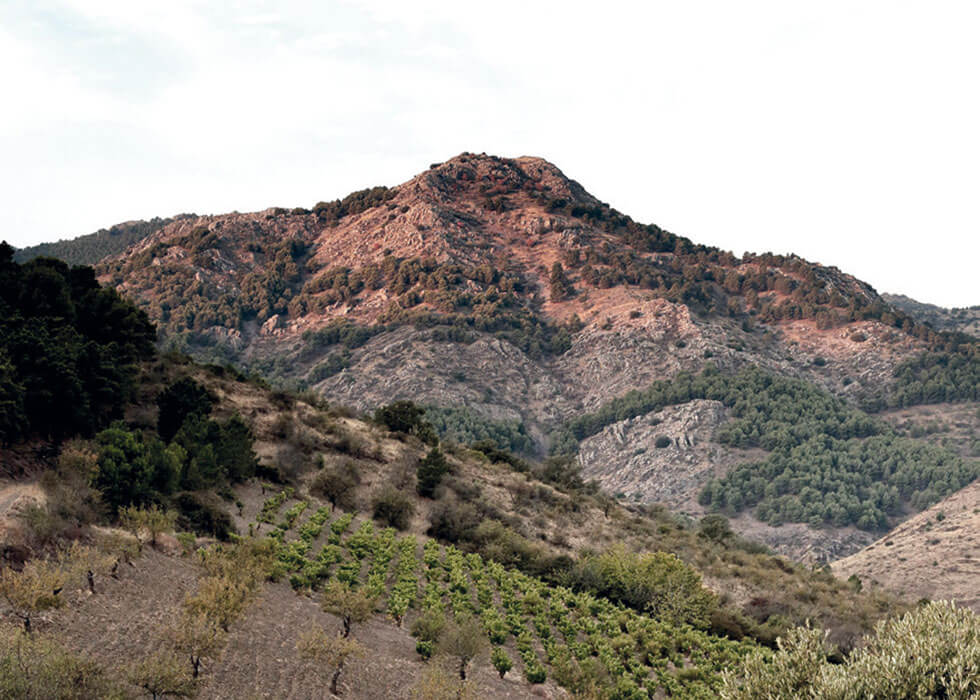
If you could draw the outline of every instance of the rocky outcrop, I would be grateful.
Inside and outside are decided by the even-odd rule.
[[[633,501],[663,503],[674,509],[688,512],[697,511],[697,493],[706,481],[738,461],[743,456],[712,441],[718,427],[727,420],[728,412],[720,402],[697,400],[680,406],[670,406],[660,411],[613,424],[581,443],[579,457],[584,477],[598,481],[606,491]]]

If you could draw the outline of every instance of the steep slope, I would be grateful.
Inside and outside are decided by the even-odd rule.
[[[882,615],[905,607],[890,596],[858,593],[825,573],[791,563],[735,536],[717,521],[694,526],[661,510],[626,509],[545,465],[529,464],[489,449],[487,454],[444,444],[450,471],[431,498],[414,495],[417,469],[431,449],[413,435],[396,432],[315,400],[272,391],[220,367],[204,368],[173,357],[144,363],[126,421],[147,440],[158,420],[156,400],[164,389],[192,380],[209,389],[216,402],[209,416],[218,422],[238,414],[251,429],[264,476],[288,481],[274,485],[258,478],[236,485],[221,499],[206,499],[213,511],[226,511],[241,534],[263,538],[275,557],[269,576],[230,623],[226,640],[204,660],[200,688],[201,697],[311,697],[324,682],[315,665],[297,654],[296,639],[315,621],[330,633],[340,628],[340,619],[322,611],[316,600],[325,583],[339,581],[377,593],[373,616],[355,625],[355,636],[368,653],[345,669],[342,685],[352,697],[407,697],[429,667],[409,631],[420,614],[437,611],[464,619],[474,613],[490,638],[515,664],[502,680],[482,654],[467,673],[474,691],[490,697],[565,697],[562,686],[593,682],[607,694],[624,687],[649,696],[703,697],[717,690],[721,670],[734,667],[759,641],[769,644],[790,625],[811,619],[829,627],[836,642],[848,647]],[[107,567],[124,548],[136,555],[132,536],[102,528],[71,528],[71,537],[112,547],[113,556],[96,570],[91,593],[80,578],[63,591],[64,607],[37,615],[35,632],[93,660],[128,691],[129,664],[168,646],[174,622],[206,576],[216,575],[209,555],[192,550],[213,545],[213,539],[159,536],[159,549],[147,544],[131,566]],[[629,567],[644,561],[671,568],[685,577],[665,581],[671,593],[643,606],[619,590],[602,588],[607,564]],[[411,501],[414,513],[395,531],[377,511],[377,496],[394,485]],[[353,469],[358,476],[343,497],[331,485],[339,469]],[[66,450],[76,456],[105,443],[99,437],[92,444],[71,443]],[[214,549],[236,557],[231,544]],[[324,485],[329,485],[333,505],[323,498]]]

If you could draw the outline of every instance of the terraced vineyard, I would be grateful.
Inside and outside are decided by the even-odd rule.
[[[293,495],[290,489],[270,495],[249,530],[279,542],[277,575],[288,579],[295,589],[314,593],[328,581],[337,580],[353,588],[362,587],[377,600],[376,611],[385,613],[395,625],[433,610],[458,620],[473,616],[480,621],[493,648],[492,659],[509,658],[528,683],[539,684],[550,678],[571,690],[584,691],[596,683],[606,688],[605,698],[715,697],[722,669],[735,667],[757,645],[716,637],[686,625],[670,625],[598,597],[549,584],[476,555],[415,535],[399,536],[393,528],[379,528],[370,519],[355,523],[353,515],[300,500],[285,507]],[[415,650],[425,659],[433,653],[433,642],[420,639]],[[268,533],[261,533],[261,523],[275,525]]]

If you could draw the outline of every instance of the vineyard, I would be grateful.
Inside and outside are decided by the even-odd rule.
[[[687,625],[669,625],[600,597],[551,585],[471,553],[412,535],[399,536],[393,528],[380,528],[368,519],[357,523],[352,514],[294,499],[290,487],[266,498],[249,532],[278,542],[275,577],[286,578],[295,590],[314,593],[332,580],[363,591],[376,600],[376,610],[401,627],[413,618],[433,613],[455,620],[477,619],[492,646],[491,662],[502,675],[512,668],[530,684],[542,684],[549,678],[572,691],[602,690],[603,698],[715,697],[723,669],[736,667],[745,655],[757,648],[754,644],[715,637]],[[434,641],[419,638],[415,649],[424,660],[434,654]]]

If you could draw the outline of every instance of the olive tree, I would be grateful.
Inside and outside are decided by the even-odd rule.
[[[302,635],[297,642],[296,647],[302,658],[313,661],[316,671],[329,676],[329,687],[332,694],[339,695],[339,680],[343,669],[351,660],[364,657],[368,650],[358,641],[350,638],[327,634],[322,627],[314,626]]]
[[[343,629],[342,637],[346,639],[350,636],[352,624],[364,622],[374,611],[376,600],[361,589],[354,589],[336,580],[328,584],[324,589],[321,601],[322,608],[327,612],[336,615],[341,618]]]

